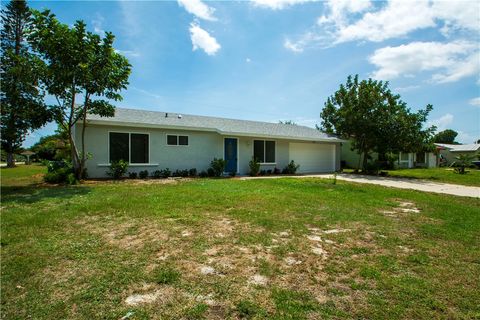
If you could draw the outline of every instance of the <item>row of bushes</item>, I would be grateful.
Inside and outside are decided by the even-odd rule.
[[[272,171],[272,169],[266,170],[260,170],[260,163],[257,159],[253,158],[249,163],[249,170],[250,168],[249,175],[252,176],[264,175],[277,174],[295,174],[299,168],[301,166],[297,164],[296,164],[293,159],[282,171],[281,169],[275,167]]]
[[[172,171],[168,168],[161,170],[157,170],[149,174],[148,170],[143,170],[139,172],[129,172],[128,174],[129,178],[135,179],[138,178],[144,179],[149,177],[157,179],[161,178],[176,177],[220,177],[223,173],[225,169],[226,164],[226,160],[214,158],[211,162],[209,167],[205,172],[205,170],[198,173],[196,168],[181,170]],[[129,163],[123,160],[119,160],[111,163],[109,168],[106,173],[114,179],[119,179],[124,176],[127,172]]]

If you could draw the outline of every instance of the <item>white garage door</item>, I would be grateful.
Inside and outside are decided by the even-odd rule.
[[[330,172],[335,171],[335,144],[304,143],[289,143],[289,159],[300,165],[298,172],[303,173]]]

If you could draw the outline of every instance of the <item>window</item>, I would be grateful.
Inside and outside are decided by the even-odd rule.
[[[180,135],[167,135],[167,145],[177,146],[175,145],[188,146],[189,144],[189,138],[188,136]]]
[[[409,154],[407,153],[401,152],[400,155],[400,161],[409,161]]]
[[[149,163],[149,138],[147,134],[131,134],[131,163]]]
[[[276,146],[275,141],[255,140],[254,141],[254,147],[253,154],[254,158],[258,160],[261,163],[275,163],[275,157],[276,149],[275,151]]]
[[[110,162],[121,160],[127,161],[130,163],[149,163],[149,134],[123,133],[110,132],[109,137],[109,152]]]
[[[122,160],[129,161],[129,133],[116,133],[110,132],[110,142],[109,150],[110,162]]]
[[[421,164],[425,163],[425,153],[423,152],[419,152],[421,153],[417,153],[416,156],[416,162],[419,163],[423,163]]]

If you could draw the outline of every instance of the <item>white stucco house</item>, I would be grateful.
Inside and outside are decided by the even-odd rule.
[[[436,146],[443,160],[445,165],[449,165],[453,163],[457,159],[455,159],[458,155],[463,154],[475,155],[480,153],[480,144],[451,144],[435,143]]]
[[[146,170],[150,172],[167,168],[173,171],[195,168],[199,171],[207,169],[214,158],[222,158],[227,161],[226,172],[235,172],[241,174],[249,174],[249,161],[255,156],[261,163],[261,170],[283,169],[292,159],[300,166],[298,173],[310,173],[333,172],[340,169],[341,139],[305,126],[242,120],[131,109],[116,108],[114,117],[88,116],[85,134],[85,149],[91,156],[87,162],[86,166],[89,177],[105,177],[109,165],[112,161],[123,159],[129,162],[128,172]],[[75,128],[75,143],[80,146],[82,126],[80,122]]]

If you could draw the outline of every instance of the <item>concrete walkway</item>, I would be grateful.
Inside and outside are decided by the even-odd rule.
[[[340,180],[357,183],[363,183],[403,189],[417,190],[419,191],[453,195],[458,196],[480,198],[480,187],[466,186],[453,184],[439,183],[418,179],[410,179],[386,177],[372,176],[353,174],[337,174],[337,180]],[[291,178],[333,178],[333,174],[315,174],[311,175],[307,175],[291,176]],[[240,179],[276,178],[282,178],[282,176],[267,176],[263,177],[243,177]]]

